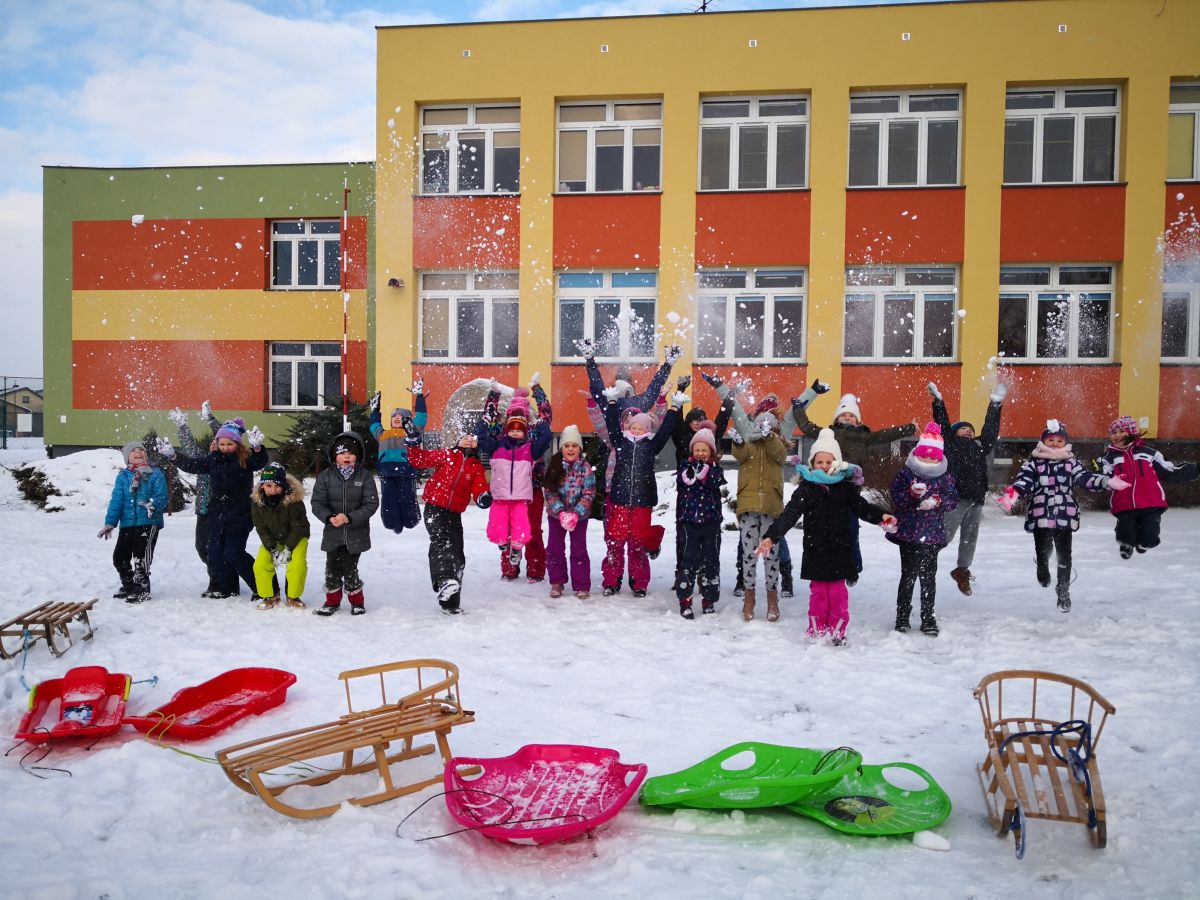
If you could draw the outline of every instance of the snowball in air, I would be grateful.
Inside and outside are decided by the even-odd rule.
[[[133,226],[137,226],[143,223],[145,218],[143,214],[135,214],[131,216],[131,223]]]

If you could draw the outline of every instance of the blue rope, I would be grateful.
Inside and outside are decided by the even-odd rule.
[[[1066,764],[1076,782],[1084,785],[1088,806],[1087,828],[1094,829],[1098,826],[1098,819],[1095,812],[1092,785],[1087,766],[1093,755],[1090,723],[1084,720],[1073,720],[1061,723],[1051,730],[1032,730],[1013,734],[1007,737],[1000,747],[1001,756],[1009,743],[1018,738],[1033,736],[1050,736],[1050,748],[1055,757]],[[1079,734],[1078,746],[1069,748],[1064,755],[1057,742],[1058,737],[1067,734]]]
[[[157,675],[153,675],[152,677],[148,679],[134,680],[130,682],[131,686],[133,684],[149,683],[151,687],[155,687],[159,680]]]
[[[30,646],[35,642],[32,633],[27,626],[23,626],[22,630],[22,634],[24,641],[24,645],[22,649],[22,660],[19,681],[26,692],[30,692],[31,688],[25,679],[24,672]]]

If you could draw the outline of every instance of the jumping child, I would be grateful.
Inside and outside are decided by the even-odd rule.
[[[209,476],[205,473],[196,474],[194,509],[196,522],[194,536],[194,543],[197,554],[206,567],[208,575],[208,586],[201,594],[201,598],[210,598],[221,592],[214,568],[210,563],[208,556],[209,530],[208,505],[211,494]],[[199,413],[201,420],[207,424],[213,436],[209,438],[207,452],[202,448],[189,427],[187,414],[177,406],[167,417],[177,426],[180,449],[186,454],[197,458],[216,450],[215,432],[220,428],[220,423],[212,413],[209,401],[205,400],[202,404]]]
[[[97,536],[108,540],[115,528],[120,528],[112,559],[122,586],[113,596],[129,603],[140,603],[151,599],[150,570],[158,531],[164,526],[163,513],[168,503],[166,479],[160,470],[149,465],[147,452],[141,442],[130,442],[120,450],[126,466],[117,475],[105,518],[105,524]]]
[[[423,430],[427,421],[426,400],[422,381],[419,377],[409,390],[414,396],[414,411],[403,407],[393,409],[390,416],[390,427],[385,429],[382,424],[380,409],[381,393],[377,392],[370,399],[370,433],[378,443],[377,472],[381,481],[381,518],[384,527],[398,534],[416,527],[421,517],[416,495],[415,473],[408,460],[407,437],[409,423],[413,424],[418,432]]]

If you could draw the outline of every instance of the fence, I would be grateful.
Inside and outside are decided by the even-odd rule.
[[[9,437],[42,437],[44,433],[44,378],[0,374],[0,397],[4,407],[3,426],[0,430],[0,449],[7,449]]]

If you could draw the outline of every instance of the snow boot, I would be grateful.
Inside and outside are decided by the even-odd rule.
[[[860,573],[857,572],[852,575],[846,578],[846,583],[847,587],[852,587],[856,585],[859,579]]]
[[[1141,554],[1146,553],[1148,548],[1140,545],[1135,545],[1135,549],[1136,553]]]
[[[736,582],[732,594],[736,597],[743,597],[745,592],[744,577],[741,566],[739,561],[737,568]]]
[[[437,591],[437,599],[442,608],[447,608],[447,604],[459,593],[461,586],[457,580],[449,579],[440,586]]]
[[[932,614],[927,617],[923,615],[920,629],[923,634],[932,637],[937,637],[939,633],[939,629],[935,618]]]
[[[903,633],[909,632],[911,627],[910,623],[911,604],[898,604],[895,625],[895,630]]]
[[[1060,581],[1056,586],[1057,602],[1057,607],[1061,612],[1066,613],[1070,611],[1071,607],[1071,599],[1069,593],[1069,582]]]
[[[680,614],[683,619],[694,620],[694,616],[692,598],[688,597],[679,601]]]
[[[751,621],[754,617],[754,613],[756,598],[756,593],[754,588],[749,588],[744,591],[742,616],[744,621]]]
[[[1120,557],[1126,560],[1131,558],[1134,552],[1134,546],[1122,543],[1119,546]]]
[[[972,596],[971,582],[973,578],[968,568],[964,567],[956,567],[949,573],[963,595]]]
[[[1049,587],[1051,583],[1051,578],[1048,561],[1038,561],[1037,566],[1037,582],[1043,587]]]
[[[115,599],[125,599],[138,593],[137,588],[131,584],[124,584],[111,596]]]
[[[360,589],[348,594],[348,599],[351,606],[351,614],[355,616],[366,614],[363,591]]]
[[[768,622],[775,622],[779,620],[780,616],[780,611],[778,603],[778,591],[767,591],[767,613],[766,618]]]
[[[632,590],[632,596],[639,599],[644,598],[648,595],[646,589],[636,589],[636,588]]]
[[[614,595],[619,592],[620,588],[619,586],[604,586],[602,591],[602,595],[606,597]]]
[[[267,610],[274,609],[280,603],[280,599],[277,595],[269,597],[261,597],[255,593],[251,599],[252,603],[256,603],[256,609],[263,610]]]
[[[286,600],[286,604],[289,608],[300,609],[305,609],[306,605],[302,599],[298,597],[288,597]]]
[[[563,595],[565,586],[561,584],[552,584],[550,588],[550,598],[561,598]]]
[[[140,589],[125,598],[125,602],[128,604],[139,604],[151,600],[151,595],[148,588],[142,590]]]
[[[579,590],[575,592],[576,599],[585,600],[590,598],[590,591],[586,590]]]
[[[508,562],[513,566],[519,568],[522,557],[523,545],[510,543],[507,550],[508,558]]]
[[[339,610],[342,597],[342,592],[340,589],[335,591],[327,591],[324,605],[314,610],[314,614],[325,617],[331,616]]]
[[[702,600],[702,614],[715,614],[715,601],[707,600]]]
[[[781,561],[779,565],[781,585],[780,586],[780,593],[785,598],[792,598],[794,594],[793,565],[791,559],[785,561]]]

